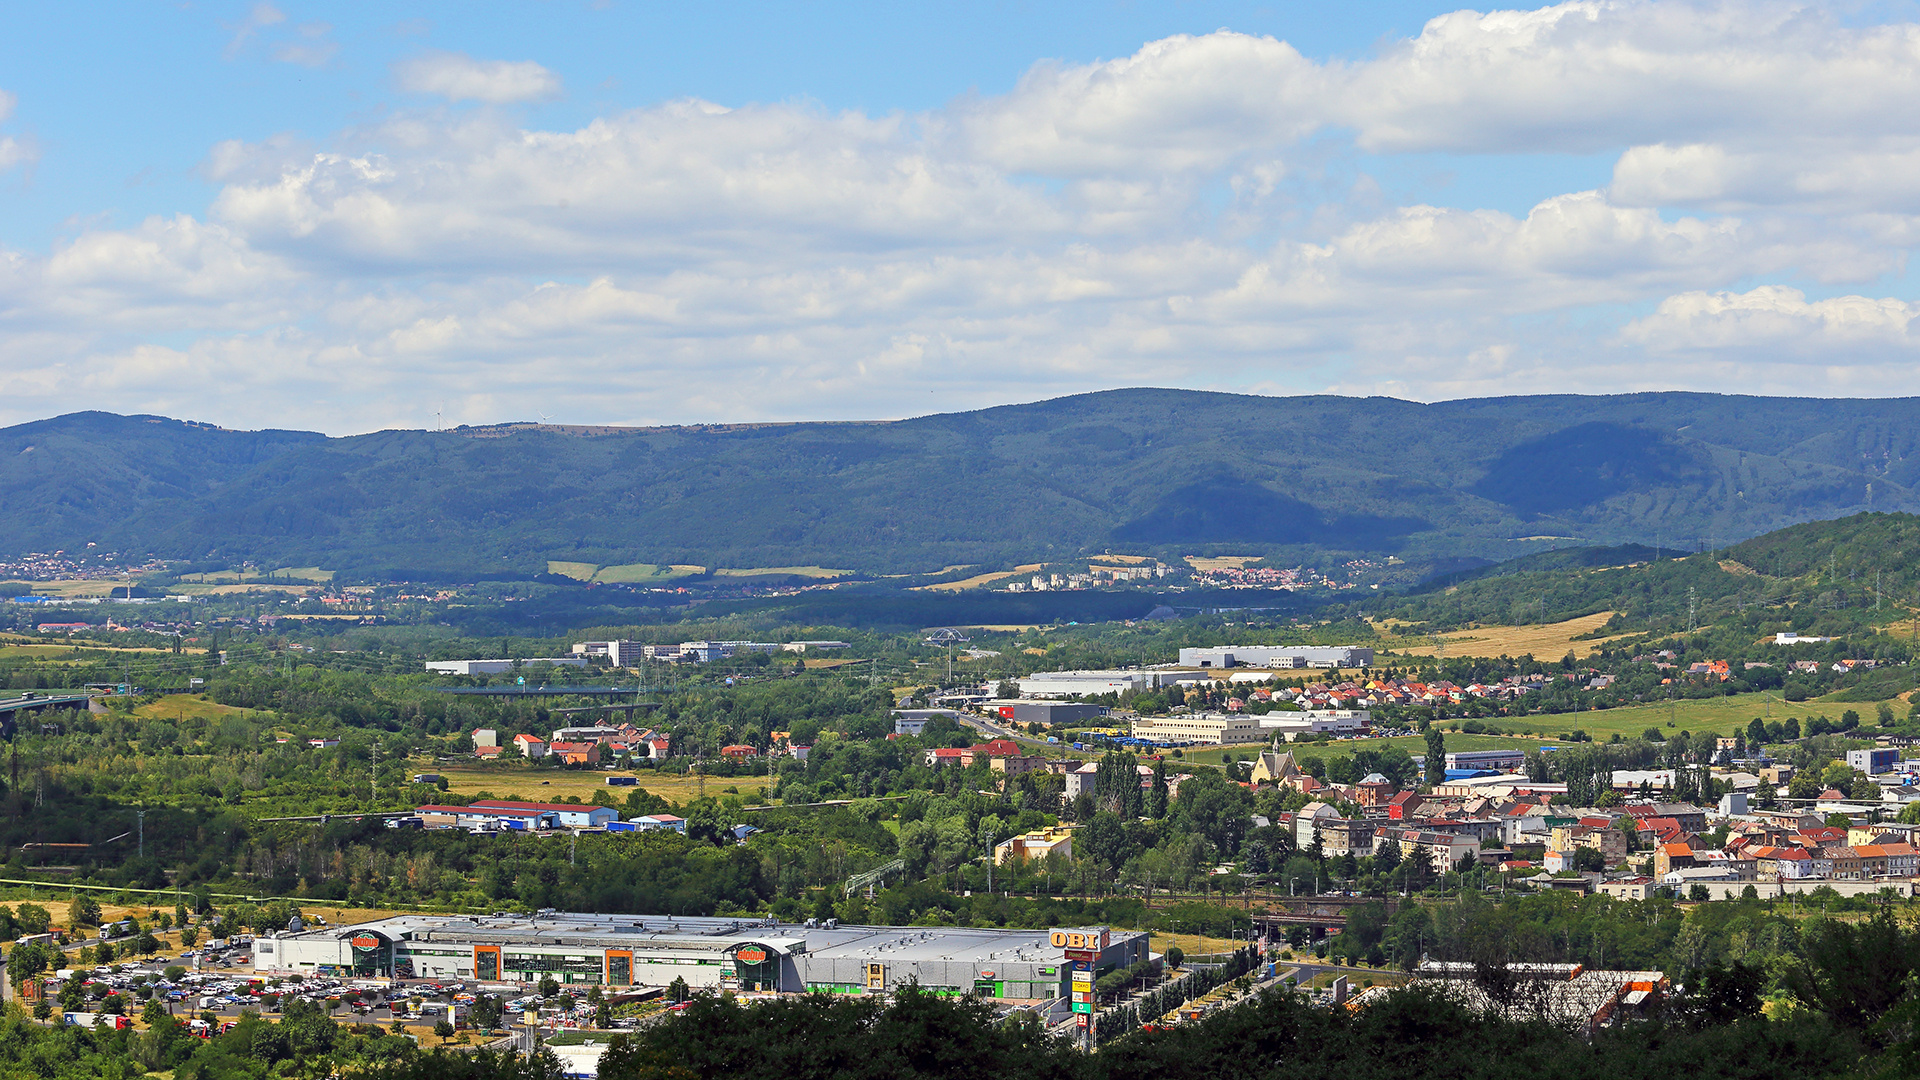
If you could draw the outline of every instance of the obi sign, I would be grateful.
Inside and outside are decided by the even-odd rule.
[[[1050,932],[1050,942],[1053,947],[1073,951],[1103,951],[1108,947],[1110,935],[1109,929],[1104,927],[1097,930],[1071,930],[1055,929]]]

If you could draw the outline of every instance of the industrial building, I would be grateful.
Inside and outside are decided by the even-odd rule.
[[[1158,688],[1160,671],[1131,670],[1074,671],[1041,672],[1016,680],[1021,697],[1032,698],[1081,696],[1143,692]]]
[[[1892,748],[1869,748],[1847,751],[1845,755],[1846,765],[1872,775],[1879,775],[1893,770],[1899,762],[1899,750]]]
[[[1352,646],[1253,646],[1232,645],[1200,648],[1182,648],[1179,652],[1179,665],[1183,667],[1204,668],[1222,668],[1245,667],[1273,669],[1304,668],[1366,668],[1373,664],[1373,651],[1370,647]]]
[[[1269,736],[1261,730],[1256,717],[1242,714],[1204,714],[1137,718],[1132,725],[1132,738],[1160,745],[1220,745],[1264,742]]]
[[[1511,749],[1449,752],[1445,756],[1445,768],[1449,770],[1493,770],[1497,772],[1517,772],[1524,768],[1526,748]]]
[[[630,668],[638,666],[644,655],[644,643],[627,640],[609,640],[605,641],[587,641],[574,644],[570,649],[573,654],[580,657],[607,656],[613,667]]]
[[[997,699],[981,703],[980,711],[988,716],[1020,724],[1037,723],[1048,726],[1069,724],[1098,719],[1108,713],[1108,707],[1096,704],[1053,701],[1036,701],[1016,699]]]
[[[1096,972],[1126,966],[1148,958],[1145,932],[1076,928],[1071,932],[933,927],[813,926],[750,918],[579,914],[544,911],[537,914],[489,916],[407,915],[349,926],[302,929],[256,939],[253,966],[261,973],[532,983],[547,975],[564,984],[665,987],[678,978],[694,990],[819,991],[856,994],[897,990],[910,982],[941,992],[1019,999],[1050,999],[1068,994],[1068,963],[1060,944],[1070,934],[1101,942]]]
[[[1291,741],[1308,734],[1346,735],[1365,734],[1370,729],[1371,713],[1364,710],[1304,710],[1266,713],[1258,718],[1258,724],[1265,734]]]

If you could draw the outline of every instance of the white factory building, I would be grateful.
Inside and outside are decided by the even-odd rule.
[[[1262,731],[1255,717],[1250,715],[1209,713],[1198,715],[1178,715],[1136,718],[1132,724],[1131,733],[1134,738],[1162,745],[1223,745],[1265,742],[1272,736]]]
[[[1370,647],[1352,646],[1296,646],[1230,645],[1213,647],[1183,648],[1179,651],[1179,665],[1183,667],[1206,668],[1248,667],[1270,669],[1311,668],[1364,668],[1373,665],[1373,651]]]
[[[678,977],[691,988],[859,993],[896,990],[910,981],[938,991],[1017,999],[1055,998],[1069,993],[1063,931],[925,927],[813,926],[759,919],[559,913],[548,910],[534,915],[463,916],[405,915],[356,925],[297,930],[256,939],[253,965],[259,974],[417,978],[531,984],[548,975],[560,983],[618,986],[668,986]],[[1070,932],[1104,942],[1095,970],[1117,969],[1148,958],[1145,932],[1076,928]]]
[[[1370,729],[1371,715],[1367,710],[1308,710],[1271,712],[1257,718],[1257,723],[1265,734],[1291,742],[1304,735],[1315,734],[1340,735],[1362,735]]]
[[[433,661],[425,662],[425,670],[444,674],[472,676],[509,673],[515,670],[543,664],[568,667],[583,668],[588,664],[584,656],[514,659],[484,659]]]

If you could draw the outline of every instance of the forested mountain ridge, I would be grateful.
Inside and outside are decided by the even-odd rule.
[[[361,574],[541,572],[547,560],[747,567],[821,565],[883,574],[1064,557],[1109,548],[1175,554],[1225,550],[1307,560],[1345,552],[1501,559],[1568,542],[1718,546],[1786,525],[1869,509],[1920,510],[1920,399],[1828,400],[1661,394],[1470,399],[1429,405],[1383,398],[1281,398],[1135,388],[905,421],[616,429],[523,424],[444,431],[386,431],[342,438],[292,431],[241,432],[156,417],[79,413],[0,430],[0,496],[13,511],[0,528],[0,552],[84,546],[171,557],[324,566]]]

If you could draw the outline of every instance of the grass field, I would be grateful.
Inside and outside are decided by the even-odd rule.
[[[1481,627],[1440,636],[1447,656],[1514,657],[1529,654],[1541,659],[1558,659],[1571,650],[1583,656],[1596,650],[1609,639],[1574,641],[1575,637],[1596,630],[1611,618],[1612,612],[1600,612],[1555,624]],[[1390,626],[1375,624],[1382,636],[1382,648],[1404,655],[1434,656],[1438,651],[1431,638],[1423,637],[1394,637]]]
[[[203,695],[174,694],[135,707],[134,714],[141,717],[172,719],[196,718],[213,719],[229,716],[245,716],[253,714],[251,710],[217,703],[209,700]]]
[[[1652,727],[1668,734],[1680,731],[1729,737],[1755,718],[1778,720],[1790,715],[1804,719],[1817,716],[1837,721],[1845,710],[1854,710],[1870,725],[1878,703],[1849,703],[1821,701],[1786,703],[1773,694],[1748,694],[1730,697],[1658,703],[1616,709],[1511,718],[1490,718],[1482,722],[1517,734],[1495,735],[1446,732],[1445,740],[1448,751],[1502,749],[1516,746],[1569,745],[1562,736],[1575,730],[1584,731],[1598,742],[1605,742],[1618,733],[1623,739],[1637,737]],[[1295,744],[1289,747],[1297,756],[1312,755],[1327,759],[1350,756],[1355,750],[1397,745],[1411,754],[1425,753],[1423,736],[1401,737],[1343,741],[1324,744]],[[1217,766],[1228,752],[1237,760],[1247,760],[1262,748],[1261,743],[1186,751],[1184,760]],[[1909,703],[1895,698],[1890,702],[1898,715],[1905,716]]]
[[[5,595],[34,595],[70,598],[105,597],[120,589],[123,596],[128,583],[107,579],[60,579],[49,581],[12,581],[0,583],[0,589],[10,590]]]
[[[1016,567],[1013,571],[983,573],[961,580],[915,587],[908,591],[927,591],[954,592],[983,587],[994,582],[1021,575],[1034,573],[1042,569],[1044,564],[1029,564]]]
[[[511,763],[492,766],[437,766],[423,760],[419,765],[420,771],[436,772],[448,781],[450,793],[468,796],[484,791],[496,798],[520,797],[527,801],[560,801],[571,795],[586,801],[598,790],[610,793],[617,803],[624,802],[629,788],[607,786],[604,779],[609,775],[637,775],[641,788],[682,806],[700,796],[703,786],[700,778],[678,773],[660,773],[642,769],[630,774],[564,770]],[[737,788],[739,794],[751,800],[761,798],[766,782],[764,777],[704,777],[704,794],[719,798],[729,786]]]

